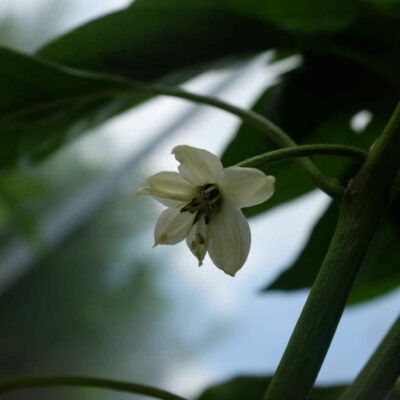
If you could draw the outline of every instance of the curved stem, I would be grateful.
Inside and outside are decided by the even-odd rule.
[[[390,200],[390,192],[400,167],[398,152],[400,145],[400,103],[399,103],[385,129],[370,152],[367,159],[347,190],[346,195],[342,203],[337,226],[329,248],[283,356],[263,400],[289,399],[294,400],[304,400],[308,398],[338,325],[353,284],[381,217]]]
[[[339,145],[312,144],[314,145],[301,145],[294,147],[289,147],[261,154],[244,160],[237,164],[238,166],[245,167],[256,167],[291,159],[319,155],[331,155],[349,157],[354,158],[362,162],[367,158],[367,152],[361,149],[355,147]]]
[[[261,115],[250,110],[246,110],[236,106],[211,97],[191,93],[181,89],[154,85],[148,85],[121,78],[111,77],[92,74],[87,74],[96,78],[107,78],[109,83],[113,83],[119,86],[117,87],[94,91],[47,101],[4,114],[0,118],[0,122],[8,121],[27,116],[75,102],[87,102],[111,97],[130,96],[139,94],[156,95],[164,95],[179,98],[214,107],[220,109],[237,116],[243,121],[251,125],[264,134],[268,139],[279,147],[293,147],[297,144],[281,129],[266,118]],[[331,197],[339,201],[343,198],[344,192],[343,188],[332,179],[326,177],[309,159],[301,159],[296,161],[317,186]]]
[[[368,362],[351,385],[347,387],[345,391],[338,400],[367,400],[384,399],[393,387],[400,373],[400,316],[399,316]]]
[[[108,379],[88,377],[64,376],[46,376],[42,377],[12,378],[10,379],[0,380],[0,394],[10,390],[37,387],[62,386],[73,386],[99,388],[108,389],[153,397],[164,400],[185,400],[184,398],[160,389],[145,385]]]

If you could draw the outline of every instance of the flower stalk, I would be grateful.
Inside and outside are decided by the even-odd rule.
[[[237,164],[239,167],[260,167],[265,165],[293,159],[301,158],[310,156],[329,155],[349,157],[362,162],[366,159],[368,154],[363,150],[352,146],[323,144],[314,144],[310,145],[302,145],[280,149],[264,153],[244,160]]]
[[[253,111],[243,109],[215,98],[197,94],[186,91],[179,88],[156,85],[145,84],[124,78],[92,73],[86,73],[87,77],[91,76],[94,79],[107,79],[108,84],[114,83],[116,87],[100,90],[95,90],[77,95],[63,97],[49,101],[39,102],[32,106],[22,108],[0,115],[0,122],[11,122],[31,116],[37,113],[49,110],[53,110],[66,105],[77,102],[85,103],[102,99],[117,97],[127,97],[134,96],[139,94],[152,96],[155,95],[163,95],[188,100],[196,103],[210,106],[225,111],[238,117],[244,122],[247,123],[266,136],[272,143],[281,148],[297,146],[296,142],[280,128],[263,116]],[[319,188],[335,200],[339,201],[343,198],[344,192],[344,188],[334,180],[327,177],[308,159],[300,159],[296,161],[300,167]]]
[[[389,201],[390,191],[400,166],[398,151],[400,147],[400,104],[399,104],[364,164],[346,191],[345,197],[342,203],[336,230],[330,246],[284,354],[263,400],[307,400],[329,347],[344,309],[348,297],[357,274],[382,215]]]

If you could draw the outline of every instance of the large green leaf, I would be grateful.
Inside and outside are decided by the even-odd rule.
[[[349,304],[365,301],[386,293],[400,285],[400,272],[399,268],[400,252],[400,222],[398,212],[400,201],[396,201],[384,216],[371,243],[349,299]],[[293,290],[311,287],[321,265],[328,248],[335,229],[338,217],[338,208],[336,204],[332,204],[316,224],[305,247],[295,262],[272,283],[265,290]]]
[[[111,79],[96,77],[86,73],[68,69],[43,61],[44,57],[65,65],[104,73],[121,74],[139,80],[157,80],[168,77],[168,83],[177,84],[199,72],[207,63],[229,56],[234,56],[229,62],[233,62],[245,54],[267,49],[280,43],[283,37],[277,30],[253,19],[224,11],[213,5],[192,8],[182,1],[171,7],[158,7],[136,4],[125,10],[108,15],[85,25],[48,45],[38,53],[40,58],[31,58],[6,49],[0,49],[0,166],[6,166],[18,161],[24,163],[39,159],[89,128],[97,125],[132,106],[146,100],[150,96],[140,96],[87,101],[81,101],[81,96],[92,92],[122,86]],[[2,117],[19,109],[37,107],[50,102],[60,105],[50,112],[46,109],[27,118],[19,118],[5,122]],[[74,98],[73,102],[63,102],[64,98]]]
[[[0,49],[0,166],[5,166],[16,162],[25,163],[44,156],[51,152],[60,145],[74,137],[82,131],[103,121],[116,113],[125,109],[136,101],[140,101],[146,98],[142,96],[126,98],[105,98],[100,100],[95,97],[90,101],[84,100],[83,97],[106,90],[122,88],[129,86],[122,82],[60,67],[4,48]],[[21,114],[11,119],[6,118],[14,112],[33,108],[37,110],[26,115]],[[54,106],[49,109],[49,104]]]
[[[209,63],[226,57],[237,56],[284,45],[288,41],[287,36],[274,27],[254,18],[231,12],[221,7],[218,0],[209,0],[204,2],[183,0],[165,1],[135,1],[131,7],[105,16],[84,25],[45,46],[37,53],[42,57],[73,67],[123,75],[139,80],[154,80],[184,69],[183,77],[186,78],[195,73],[191,70],[196,66],[196,73]]]
[[[342,57],[349,57],[358,63],[365,63],[369,69],[392,68],[392,76],[397,74],[394,55],[399,54],[397,45],[400,33],[398,29],[399,13],[380,12],[379,8],[369,7],[366,11],[359,1],[334,0],[322,3],[315,0],[303,0],[295,2],[288,0],[250,0],[245,2],[238,0],[137,0],[128,8],[102,17],[86,24],[47,44],[37,53],[41,56],[74,67],[124,75],[142,80],[158,78],[180,70],[196,68],[225,57],[273,48],[289,48],[296,51],[333,52]],[[308,30],[330,29],[349,25],[344,31],[339,30],[327,35],[320,35],[318,31],[313,35],[302,35],[284,30],[288,25]],[[385,57],[386,63],[375,63]]]
[[[190,7],[205,7],[216,6],[254,17],[258,19],[272,23],[284,29],[302,33],[314,33],[335,31],[343,29],[357,18],[365,14],[378,12],[379,8],[367,7],[367,3],[371,3],[377,6],[389,5],[399,0],[357,0],[353,1],[341,0],[331,0],[328,2],[323,2],[316,0],[249,0],[245,2],[241,0],[186,0],[185,4],[190,5]],[[142,5],[158,7],[170,7],[183,4],[181,0],[136,0],[131,7]]]
[[[308,33],[313,32],[339,30],[344,28],[350,24],[354,19],[364,11],[364,8],[359,1],[333,0],[322,2],[318,0],[300,0],[296,1],[290,0],[251,0],[244,2],[240,0],[226,0],[230,7],[247,14],[252,15],[281,26],[286,29]]]
[[[226,382],[211,387],[201,394],[198,400],[257,400],[262,399],[272,378],[270,377],[255,377],[245,376],[243,377],[238,377]],[[330,387],[318,387],[314,388],[310,397],[310,400],[336,400],[343,391],[346,386],[334,386]]]
[[[389,84],[385,84],[382,80],[362,67],[335,57],[307,55],[302,67],[283,77],[280,84],[267,90],[255,105],[254,110],[268,117],[279,125],[300,144],[319,143],[334,143],[357,146],[368,149],[376,138],[397,101],[398,95],[397,89]],[[263,171],[276,177],[276,190],[274,195],[268,202],[246,210],[248,216],[255,215],[306,193],[315,187],[293,161],[280,164],[266,166]],[[225,152],[222,159],[225,165],[232,165],[254,155],[274,149],[275,145],[249,126],[243,124]],[[354,164],[347,159],[325,156],[315,158],[315,162],[326,175],[342,180],[349,174],[349,169],[354,169]],[[372,121],[362,133],[354,132],[350,126],[350,119],[358,111],[365,108],[374,114]]]
[[[347,29],[341,33],[310,38],[305,42],[301,42],[302,37],[298,36],[303,51],[304,63],[301,68],[287,75],[277,87],[267,91],[256,104],[254,109],[274,121],[299,143],[339,143],[359,146],[368,149],[382,128],[398,100],[400,92],[400,80],[398,72],[400,68],[400,53],[397,44],[400,40],[399,13],[378,13],[372,18],[366,15],[356,21]],[[312,186],[308,180],[293,164],[288,163],[284,165],[270,166],[264,171],[277,176],[277,189],[273,198],[264,204],[246,211],[247,215],[253,215],[295,198],[311,190]],[[223,160],[226,165],[234,164],[248,157],[273,149],[274,145],[259,135],[250,127],[242,125],[237,135],[225,152]],[[328,175],[340,179],[348,174],[349,163],[345,160],[331,157],[315,159],[316,164]],[[350,129],[349,122],[353,115],[363,109],[370,110],[374,116],[372,122],[362,134],[357,134]]]

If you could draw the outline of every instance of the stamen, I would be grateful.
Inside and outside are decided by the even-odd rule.
[[[210,201],[211,204],[214,204],[218,202],[221,198],[222,197],[220,193],[218,191],[218,195],[212,199]]]
[[[204,193],[208,193],[215,189],[218,189],[218,186],[216,184],[212,184],[209,186],[206,185],[205,190],[204,188]]]
[[[207,225],[209,224],[210,218],[214,213],[218,211],[222,197],[217,185],[215,184],[207,184],[200,188],[198,195],[180,209],[180,212],[188,212],[193,214],[197,213],[193,222],[193,225],[197,223],[202,215],[204,215],[206,224]]]
[[[194,221],[193,220],[193,225],[197,223],[199,220],[202,214],[202,213],[201,209],[196,215]]]

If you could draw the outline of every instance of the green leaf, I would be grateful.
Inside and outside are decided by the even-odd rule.
[[[253,19],[224,11],[214,5],[191,8],[183,1],[177,1],[175,5],[167,8],[138,3],[127,9],[103,17],[89,23],[54,41],[38,52],[39,58],[33,58],[5,49],[0,50],[0,166],[4,167],[18,162],[27,163],[43,158],[84,131],[135,105],[150,98],[152,96],[121,97],[81,102],[81,97],[89,93],[124,86],[122,83],[44,62],[44,58],[70,66],[105,73],[120,74],[143,81],[164,79],[170,84],[178,84],[205,69],[210,63],[225,57],[232,56],[226,63],[232,64],[242,57],[280,43],[283,37],[277,30]],[[39,112],[29,119],[25,118],[10,122],[1,121],[1,116],[23,108],[31,108],[50,101],[60,105],[56,110]],[[66,97],[74,98],[74,102],[63,102]],[[256,40],[248,41],[249,35]]]
[[[204,391],[198,399],[199,400],[258,400],[262,399],[272,379],[271,377],[256,377],[245,376],[241,377],[238,377],[223,383],[211,387]],[[345,386],[334,386],[330,387],[315,387],[310,397],[310,400],[337,400],[339,396],[344,390]]]
[[[45,184],[38,179],[33,177],[29,177],[16,174],[6,174],[2,173],[0,176],[0,234],[2,229],[9,228],[13,225],[18,228],[20,232],[29,243],[33,246],[39,246],[41,238],[36,218],[31,208],[26,206],[26,202],[39,198],[47,188]]]
[[[307,56],[302,67],[284,76],[281,84],[267,90],[253,107],[254,111],[265,115],[283,129],[300,144],[309,144],[330,143],[357,146],[368,150],[383,127],[392,107],[397,101],[397,90],[382,84],[380,79],[371,75],[362,68],[335,58],[326,56]],[[274,195],[268,202],[245,210],[246,216],[252,216],[298,197],[315,188],[306,176],[293,161],[263,168],[265,173],[276,176],[276,190]],[[225,166],[232,165],[255,155],[272,150],[275,146],[251,127],[242,124],[237,134],[224,153],[222,159]],[[323,156],[314,158],[315,163],[327,175],[346,182],[345,178],[354,167],[355,163],[343,158]],[[353,115],[363,108],[370,110],[374,116],[371,122],[362,133],[355,133],[350,126],[350,121]],[[381,93],[384,86],[385,94]]]
[[[326,2],[322,2],[318,0],[300,0],[296,1],[290,0],[251,0],[244,2],[240,0],[229,0],[225,2],[232,8],[246,14],[252,15],[265,20],[276,24],[284,28],[295,31],[308,33],[312,32],[342,30],[346,27],[358,16],[364,11],[362,5],[359,1],[333,0]]]
[[[283,28],[297,32],[311,33],[328,31],[334,31],[343,29],[358,17],[368,11],[363,1],[330,0],[329,2],[321,2],[317,0],[299,0],[295,2],[291,0],[249,0],[245,2],[241,0],[187,0],[185,4],[190,4],[190,7],[204,7],[217,6],[256,18],[279,26]],[[163,6],[169,8],[183,3],[181,0],[136,0],[133,5],[143,5],[160,7]],[[366,0],[379,2],[383,0]],[[388,1],[397,1],[395,0],[385,0]]]
[[[128,8],[102,17],[88,23],[45,45],[38,53],[42,57],[74,67],[122,75],[140,80],[159,79],[172,73],[182,81],[206,68],[210,63],[227,57],[236,59],[240,54],[247,54],[272,48],[289,49],[296,51],[333,52],[365,64],[368,69],[383,68],[392,70],[390,75],[397,76],[396,59],[395,54],[399,54],[398,46],[399,32],[397,28],[399,21],[397,13],[381,12],[373,6],[363,7],[361,1],[333,0],[325,3],[315,0],[302,0],[295,2],[288,0],[251,0],[244,2],[239,0],[137,0]],[[310,35],[295,34],[282,28],[310,31]],[[320,36],[320,29],[336,31],[328,35]],[[385,58],[385,62],[377,66],[374,59]],[[349,25],[344,34],[340,29]]]
[[[369,3],[371,3],[375,5],[383,7],[387,7],[393,5],[394,5],[400,2],[399,0],[363,0]]]
[[[0,49],[0,166],[3,167],[17,162],[24,163],[39,159],[53,151],[62,144],[75,137],[84,130],[96,125],[134,104],[148,97],[141,95],[136,97],[123,98],[107,97],[100,100],[95,97],[89,102],[87,96],[114,89],[127,88],[127,84],[119,81],[65,68],[3,48]],[[13,114],[15,118],[7,120],[7,116],[20,111],[19,115]],[[24,110],[32,110],[26,117]],[[50,111],[48,105],[52,106]]]
[[[371,299],[384,294],[394,289],[400,285],[400,273],[397,262],[400,258],[400,219],[398,213],[399,203],[398,199],[384,216],[373,239],[352,290],[348,304],[353,304]],[[264,290],[294,290],[311,287],[328,248],[333,235],[338,217],[338,208],[336,204],[332,204],[316,224],[305,247],[295,262]]]
[[[287,35],[267,24],[254,18],[234,13],[221,7],[218,0],[214,0],[190,2],[186,0],[162,1],[134,1],[131,7],[105,16],[90,22],[80,27],[48,44],[38,52],[39,56],[73,67],[122,75],[141,81],[159,79],[174,73],[173,83],[180,82],[204,70],[207,64],[232,56],[234,61],[238,56],[266,50],[287,43]]]

